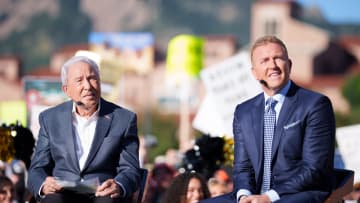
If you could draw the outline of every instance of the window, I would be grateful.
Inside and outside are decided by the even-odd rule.
[[[279,33],[279,24],[276,20],[272,19],[273,20],[267,20],[265,23],[264,30],[264,34],[267,35],[278,35]]]

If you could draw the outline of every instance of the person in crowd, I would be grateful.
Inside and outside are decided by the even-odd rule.
[[[215,197],[228,193],[226,183],[216,178],[213,177],[209,179],[207,183],[209,191],[211,195],[211,197]]]
[[[14,186],[11,180],[7,177],[2,175],[1,177],[0,175],[0,203],[11,203],[13,202],[14,194]]]
[[[211,199],[205,202],[229,202],[250,203],[268,203],[272,202],[301,203],[309,202],[314,203],[322,203],[327,198],[334,186],[333,166],[335,142],[335,120],[332,105],[329,99],[325,96],[298,86],[290,78],[292,64],[285,44],[278,38],[274,36],[265,36],[256,40],[251,50],[252,75],[261,83],[264,92],[238,105],[234,113],[233,127],[234,137],[234,169],[233,173],[234,187],[234,194],[226,195]]]
[[[166,163],[161,163],[159,164],[155,164],[153,168],[150,173],[150,175],[148,181],[146,193],[145,198],[145,203],[160,203],[163,196],[163,195],[170,185],[174,178],[176,174],[176,171]]]
[[[213,177],[222,182],[225,184],[227,193],[232,191],[233,189],[233,182],[231,173],[232,169],[231,169],[227,166],[224,167],[219,169],[214,173]]]
[[[196,203],[202,200],[210,197],[210,193],[207,186],[206,181],[199,173],[193,172],[185,172],[176,176],[172,183],[166,191],[163,198],[162,203]]]
[[[183,154],[177,149],[171,148],[170,148],[166,150],[165,155],[165,163],[166,163],[171,167],[175,169],[177,169],[181,167],[182,159]]]
[[[13,199],[18,203],[22,203],[25,202],[31,198],[32,194],[28,191],[26,183],[27,175],[27,171],[26,167],[25,162],[21,160],[14,159],[9,163],[8,163],[6,168],[5,175],[12,181],[14,189]]]
[[[125,202],[138,188],[140,181],[140,176],[138,152],[139,144],[137,132],[137,117],[135,113],[107,101],[101,98],[99,67],[93,60],[85,56],[74,56],[64,63],[61,70],[62,90],[71,100],[46,110],[39,115],[40,128],[35,151],[29,170],[28,186],[30,190],[42,203],[79,202],[113,203],[118,202]],[[70,187],[68,182],[79,184],[91,183],[85,191],[83,187]]]

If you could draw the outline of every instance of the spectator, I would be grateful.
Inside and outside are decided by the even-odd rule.
[[[172,149],[168,149],[165,154],[165,162],[170,166],[176,169],[178,169],[180,167],[182,160],[182,155],[180,151],[179,153],[179,150],[170,148]]]
[[[168,189],[165,193],[162,203],[196,203],[203,199],[210,198],[210,193],[207,186],[205,179],[198,173],[192,172],[185,172],[175,177],[174,181],[172,183]]]
[[[176,171],[171,167],[164,163],[162,163],[154,166],[150,174],[148,184],[147,191],[145,197],[145,203],[157,203],[161,202],[161,198],[162,198],[164,193],[167,189],[173,180],[176,173]]]
[[[230,174],[229,173],[229,168],[225,167],[220,169],[219,169],[214,173],[214,177],[218,180],[219,180],[225,184],[226,188],[227,191],[230,192],[233,190],[233,181]]]
[[[0,176],[0,203],[12,203],[14,196],[14,186],[10,179],[8,177],[4,176]]]
[[[25,163],[21,160],[16,160],[16,159],[11,161],[11,163],[7,164],[5,172],[5,175],[12,181],[14,190],[13,199],[18,203],[22,203],[24,202],[32,196],[30,192],[31,191],[28,191],[26,186],[27,172]]]
[[[208,180],[208,184],[207,184],[212,198],[213,197],[214,197],[222,195],[228,193],[227,187],[225,182],[224,182],[213,177]]]

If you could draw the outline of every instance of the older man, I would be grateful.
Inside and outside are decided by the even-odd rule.
[[[63,66],[61,71],[62,89],[71,100],[42,112],[39,117],[40,127],[36,149],[29,171],[28,187],[43,203],[91,202],[106,203],[124,202],[137,188],[140,179],[138,153],[138,143],[136,115],[132,112],[102,99],[100,95],[100,81],[98,65],[89,58],[82,56],[75,56],[67,61]],[[100,184],[92,191],[74,187],[67,187],[71,183],[83,183],[98,180]]]

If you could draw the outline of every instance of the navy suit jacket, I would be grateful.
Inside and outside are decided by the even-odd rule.
[[[35,153],[33,157],[29,171],[28,186],[31,192],[38,197],[39,190],[46,177],[51,176],[58,177],[65,180],[76,181],[90,179],[96,177],[102,182],[108,179],[114,179],[122,185],[126,191],[127,196],[130,195],[137,189],[140,178],[138,152],[139,143],[137,133],[137,119],[136,114],[102,99],[100,101],[100,109],[94,138],[86,163],[81,171],[76,153],[72,120],[72,115],[73,101],[69,101],[47,110],[41,113],[39,117],[40,129]]]
[[[281,196],[312,190],[319,191],[330,191],[333,186],[333,166],[335,134],[335,121],[332,106],[330,100],[326,97],[322,95],[302,88],[291,82],[291,86],[286,96],[278,118],[272,146],[272,182],[271,189],[273,189]],[[264,97],[262,93],[255,97],[237,106],[234,115],[233,127],[235,144],[234,177],[234,193],[241,189],[246,189],[255,194],[259,194],[261,189],[263,170],[263,133]]]

